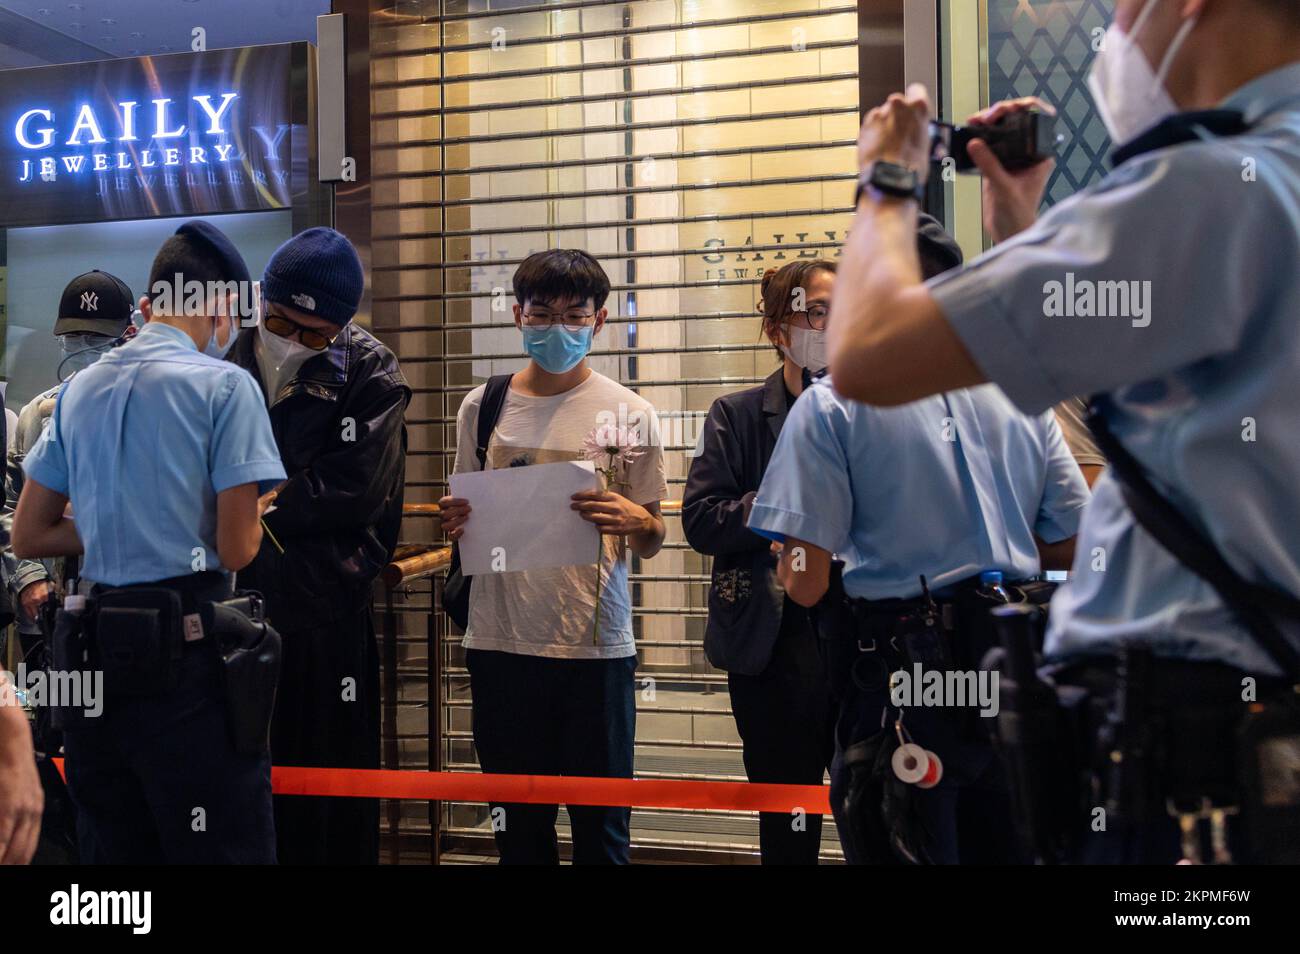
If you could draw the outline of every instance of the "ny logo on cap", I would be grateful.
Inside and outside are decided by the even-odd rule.
[[[299,307],[308,311],[314,311],[316,307],[316,302],[312,296],[301,293],[297,293],[292,296],[292,301]]]
[[[97,311],[98,301],[98,297],[96,293],[90,292],[82,292],[80,306],[82,311]]]

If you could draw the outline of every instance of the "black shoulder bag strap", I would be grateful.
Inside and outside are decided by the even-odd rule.
[[[476,453],[480,470],[486,469],[487,450],[491,436],[499,420],[513,374],[491,376],[486,383],[477,422]]]
[[[1300,622],[1300,600],[1275,588],[1246,580],[1225,560],[1216,547],[1195,525],[1154,486],[1142,466],[1112,433],[1105,415],[1111,404],[1107,396],[1099,395],[1091,399],[1087,423],[1119,483],[1125,501],[1138,523],[1186,567],[1211,585],[1216,592],[1293,683],[1300,683],[1300,655],[1275,623],[1280,618]]]
[[[1159,149],[1210,138],[1234,137],[1248,132],[1251,127],[1242,111],[1215,109],[1173,114],[1128,142],[1116,145],[1111,157],[1112,165],[1117,168],[1132,159]]]
[[[512,375],[492,376],[486,383],[478,417],[476,437],[476,454],[479,470],[485,470],[488,444],[501,415]],[[443,591],[443,608],[448,616],[463,631],[467,628],[469,609],[469,596],[472,579],[462,573],[458,543],[453,542],[448,574]]]

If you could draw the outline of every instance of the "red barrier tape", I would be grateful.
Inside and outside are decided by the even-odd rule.
[[[828,789],[824,786],[639,779],[623,779],[492,774],[287,767],[272,768],[272,783],[275,794],[341,797],[587,805],[671,809],[718,809],[791,813],[798,809],[810,814],[830,815]],[[63,772],[63,759],[55,759],[59,772]]]
[[[828,790],[825,786],[691,781],[403,771],[399,770],[357,770],[275,767],[272,771],[273,790],[278,794],[392,798],[401,799],[513,802],[658,808],[727,809],[789,813],[798,808],[812,814],[830,814]]]

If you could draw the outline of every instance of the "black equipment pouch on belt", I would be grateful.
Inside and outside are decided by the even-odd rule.
[[[1209,584],[1283,673],[1292,690],[1275,693],[1250,705],[1237,733],[1237,763],[1242,815],[1255,860],[1300,860],[1300,790],[1295,765],[1300,762],[1300,656],[1277,622],[1281,619],[1300,626],[1300,599],[1269,585],[1248,581],[1223,557],[1213,541],[1157,489],[1141,464],[1110,430],[1107,415],[1114,409],[1108,397],[1101,395],[1092,398],[1088,423],[1120,486],[1125,501],[1139,524],[1185,567]]]
[[[1270,703],[1252,705],[1239,728],[1236,749],[1241,808],[1252,859],[1255,863],[1300,864],[1300,701],[1294,692]]]
[[[929,836],[917,812],[913,787],[901,781],[891,768],[891,757],[900,744],[891,725],[867,739],[857,742],[845,749],[842,759],[849,776],[843,803],[841,835],[850,849],[855,863],[879,865],[930,864],[932,859],[927,848]]]
[[[1042,643],[1043,611],[1029,602],[996,607],[992,612],[1000,643],[983,667],[999,670],[999,712],[994,724],[993,741],[1009,777],[1014,822],[1024,854],[1050,864],[1071,856],[1084,829],[1087,807],[1093,789],[1090,781],[1091,749],[1086,743],[1089,694],[1084,688],[1059,686],[1044,678],[1038,667],[1038,647]]]
[[[45,665],[51,675],[91,671],[96,667],[89,657],[89,637],[84,624],[84,615],[80,612],[70,612],[57,608],[57,601],[51,598],[42,606],[42,628],[49,650],[45,658]],[[80,725],[84,717],[84,710],[81,706],[60,704],[50,707],[50,739],[42,738],[39,747],[45,752],[57,752],[62,740],[58,733]]]
[[[178,683],[180,662],[184,648],[184,616],[181,594],[175,589],[159,587],[131,587],[108,590],[89,599],[89,608],[85,620],[92,643],[92,658],[104,673],[104,687],[107,696],[149,696],[165,694],[175,689]]]
[[[201,604],[200,612],[204,633],[214,639],[221,657],[228,724],[235,750],[241,755],[251,756],[265,754],[269,749],[269,731],[275,703],[281,660],[281,636],[264,620],[261,597],[255,594],[242,594],[234,599]]]

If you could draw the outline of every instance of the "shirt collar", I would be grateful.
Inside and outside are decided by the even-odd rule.
[[[1249,123],[1257,122],[1265,116],[1288,107],[1300,109],[1300,61],[1272,71],[1254,79],[1231,94],[1222,104],[1223,108],[1239,110]]]
[[[158,337],[169,339],[174,343],[185,345],[190,350],[197,351],[198,349],[193,340],[186,332],[174,326],[158,321],[149,321],[136,335],[136,340]]]

